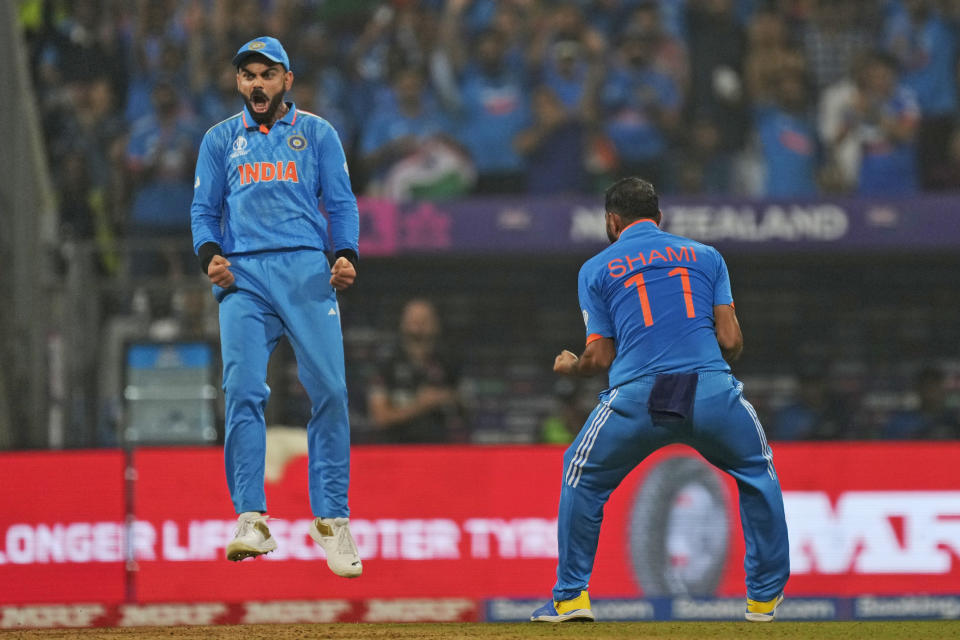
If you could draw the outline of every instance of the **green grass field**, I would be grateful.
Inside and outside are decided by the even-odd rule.
[[[327,639],[331,640],[364,639],[432,640],[483,639],[506,640],[631,638],[641,640],[735,640],[757,638],[776,640],[856,640],[924,640],[960,638],[960,621],[872,621],[868,622],[776,622],[772,624],[752,624],[744,622],[667,622],[569,624],[556,625],[527,623],[397,624],[326,624],[264,625],[106,629],[72,629],[13,631],[0,631],[0,640],[12,637],[25,640],[55,638],[87,640],[96,639],[180,639],[247,640],[260,639],[285,640]]]

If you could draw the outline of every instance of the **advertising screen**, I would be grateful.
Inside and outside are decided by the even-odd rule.
[[[0,603],[119,602],[125,597],[125,544],[124,456],[119,450],[90,452],[40,452],[0,454]]]
[[[263,558],[234,565],[221,558],[234,526],[219,450],[143,450],[138,452],[137,519],[152,539],[152,556],[141,560],[136,595],[146,601],[185,597],[249,597],[250,579],[263,591],[258,597],[294,598],[423,596],[522,597],[546,595],[554,582],[556,555],[555,531],[563,451],[562,447],[364,447],[353,451],[350,524],[364,561],[364,577],[351,581],[334,578],[325,567],[320,549],[308,538],[309,514],[305,456],[292,457],[277,481],[266,483],[270,523],[280,549]],[[773,445],[783,489],[790,539],[792,575],[788,590],[794,595],[960,593],[960,478],[953,471],[960,449],[956,443],[792,444]],[[595,597],[743,596],[743,547],[735,483],[688,448],[678,446],[660,450],[630,474],[608,503],[590,590]]]
[[[364,576],[351,581],[333,576],[306,531],[310,523],[306,456],[296,453],[269,474],[266,488],[271,528],[279,550],[260,558],[231,564],[222,555],[237,522],[226,487],[221,450],[215,447],[143,448],[133,451],[134,482],[129,501],[124,499],[124,455],[119,451],[8,454],[0,457],[4,508],[0,513],[0,601],[6,604],[60,602],[205,602],[346,600],[405,598],[544,598],[553,586],[556,563],[556,513],[562,470],[562,446],[480,447],[356,447],[352,454],[351,527],[364,562]],[[773,445],[788,520],[792,573],[787,589],[792,597],[844,596],[951,595],[960,594],[960,479],[955,470],[960,443],[822,443]],[[608,502],[590,589],[593,598],[744,597],[743,548],[735,482],[684,446],[661,449],[630,474]]]

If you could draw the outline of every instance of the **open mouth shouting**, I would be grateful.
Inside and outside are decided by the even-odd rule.
[[[261,124],[269,124],[277,113],[280,105],[284,97],[284,93],[280,92],[271,99],[262,89],[258,88],[252,90],[250,95],[246,102],[251,113],[255,121]]]
[[[251,93],[250,100],[254,113],[263,114],[267,113],[270,105],[270,99],[261,89],[256,89]]]

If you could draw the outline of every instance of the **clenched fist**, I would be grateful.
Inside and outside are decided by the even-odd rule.
[[[575,375],[576,371],[576,366],[579,359],[576,355],[568,350],[563,350],[560,354],[556,356],[553,368],[554,372],[564,375]]]
[[[215,255],[211,260],[208,266],[207,271],[208,277],[213,284],[223,288],[231,287],[235,280],[233,275],[228,268],[231,264],[226,258],[220,255]]]
[[[352,285],[355,280],[357,273],[353,264],[346,257],[339,257],[332,266],[330,284],[336,290],[341,291]]]

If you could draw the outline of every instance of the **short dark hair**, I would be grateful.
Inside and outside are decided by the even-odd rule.
[[[637,177],[629,177],[618,180],[605,191],[605,212],[617,214],[625,220],[630,221],[647,218],[656,219],[659,213],[659,201],[658,196],[652,183]]]

